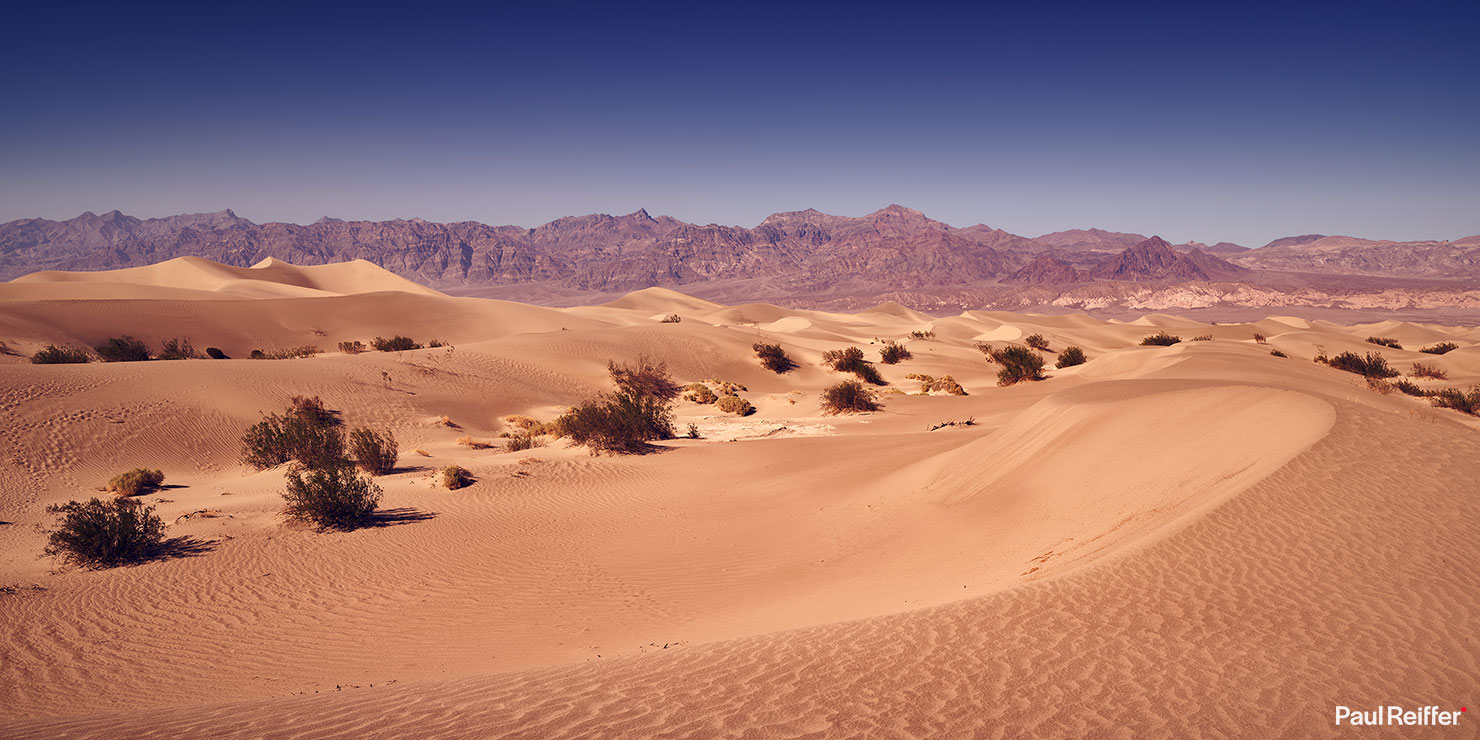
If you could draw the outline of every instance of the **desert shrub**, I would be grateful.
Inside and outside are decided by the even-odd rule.
[[[449,344],[439,339],[434,338],[430,340],[427,344],[427,348],[440,348],[449,346]]]
[[[106,487],[108,491],[121,496],[132,496],[146,494],[158,489],[165,477],[162,471],[153,469],[135,468],[117,475],[110,479]]]
[[[661,319],[660,323],[669,323],[673,324],[680,323],[682,320],[680,316],[676,314],[670,314]]]
[[[687,430],[684,436],[689,439],[700,439],[701,435],[698,426],[692,422],[687,425]]]
[[[1458,344],[1451,342],[1443,342],[1421,348],[1417,351],[1424,353],[1442,355],[1459,348]]]
[[[106,362],[119,362],[142,361],[149,359],[149,353],[146,345],[140,340],[132,336],[125,335],[111,338],[94,348],[97,354]]]
[[[541,425],[537,419],[526,415],[512,414],[501,418],[504,423],[521,430],[529,430]]]
[[[1374,344],[1400,350],[1403,349],[1402,345],[1395,339],[1383,337],[1369,337],[1364,341]]]
[[[763,367],[779,374],[788,372],[796,367],[796,363],[789,358],[780,344],[769,344],[757,343],[752,346]]]
[[[275,360],[311,357],[323,352],[317,345],[303,345],[295,347],[271,349],[262,354],[254,351],[253,359],[271,359]]]
[[[978,341],[974,343],[974,347],[983,354],[988,363],[993,362],[991,356],[994,348],[992,344],[985,342]]]
[[[935,431],[943,428],[954,427],[970,427],[976,424],[974,417],[970,417],[963,421],[958,421],[952,420],[939,422],[931,426],[927,431]]]
[[[1394,386],[1386,380],[1378,377],[1366,377],[1365,381],[1368,389],[1383,395],[1390,395],[1394,389]]]
[[[1080,347],[1071,345],[1065,348],[1058,356],[1056,362],[1056,367],[1060,369],[1084,364],[1087,360],[1086,355]]]
[[[48,531],[48,544],[44,551],[46,555],[59,556],[69,562],[90,567],[106,567],[147,559],[156,553],[163,543],[164,523],[154,512],[154,508],[128,498],[106,500],[92,498],[85,502],[71,501],[65,504],[46,507],[48,512],[62,517],[54,529]]]
[[[701,404],[712,404],[719,398],[717,394],[705,384],[696,382],[684,387],[684,399]]]
[[[373,475],[387,475],[394,471],[398,457],[398,445],[392,433],[388,430],[377,432],[367,428],[360,427],[351,430],[348,436],[348,453],[362,470]]]
[[[1287,354],[1278,349],[1273,349],[1269,352],[1271,356],[1282,358],[1286,358],[1289,356]]]
[[[373,339],[371,343],[371,347],[376,350],[384,352],[401,351],[422,349],[422,345],[415,342],[411,338],[399,335],[386,339],[378,336]]]
[[[92,357],[81,349],[64,346],[49,345],[34,354],[31,359],[32,364],[78,364],[90,362]]]
[[[715,404],[719,411],[727,413],[732,413],[738,416],[746,416],[755,413],[756,409],[750,402],[737,396],[721,396]]]
[[[469,435],[464,435],[456,440],[456,444],[473,449],[488,449],[494,446],[491,441],[477,439]]]
[[[885,343],[880,349],[880,361],[884,364],[896,364],[901,361],[905,360],[912,359],[912,353],[903,345],[891,341]]]
[[[1400,379],[1392,382],[1391,386],[1405,394],[1411,396],[1424,396],[1428,394],[1425,391],[1411,381],[1405,378]]]
[[[588,400],[570,409],[552,424],[559,436],[569,437],[575,444],[587,446],[595,453],[602,452],[632,454],[647,451],[652,440],[673,439],[672,402],[680,391],[667,372],[665,363],[656,364],[640,358],[635,366],[625,366],[610,362],[607,369],[617,390]]]
[[[725,380],[711,379],[706,382],[713,383],[714,391],[720,396],[731,396],[738,395],[738,393],[748,391],[747,387],[740,383]]]
[[[1456,388],[1447,388],[1429,393],[1431,402],[1434,406],[1453,409],[1471,415],[1480,415],[1480,386],[1473,386],[1467,393]]]
[[[1351,352],[1344,352],[1330,359],[1328,363],[1331,367],[1371,378],[1387,378],[1399,375],[1398,371],[1390,367],[1385,359],[1380,353],[1370,352],[1364,357]]]
[[[324,408],[317,397],[308,398],[295,396],[288,410],[282,415],[271,414],[249,428],[244,435],[242,459],[246,464],[259,469],[266,469],[293,460],[311,467],[319,467],[341,463],[344,459],[345,441],[336,413]]]
[[[358,339],[352,341],[343,341],[339,342],[338,347],[341,352],[345,354],[357,354],[367,351],[366,345]]]
[[[1049,351],[1049,345],[1048,341],[1043,335],[1035,333],[1026,337],[1024,340],[1025,344],[1031,348],[1044,351]]]
[[[1139,343],[1143,346],[1170,346],[1182,341],[1180,337],[1161,330],[1158,334],[1147,336]]]
[[[992,357],[995,362],[1002,366],[998,374],[998,385],[1009,386],[1020,382],[1044,380],[1042,370],[1045,363],[1042,357],[1026,347],[1010,345],[1007,347],[993,352]]]
[[[876,385],[886,385],[875,367],[865,359],[862,350],[857,347],[849,347],[842,350],[829,350],[823,353],[823,361],[836,371],[853,373],[866,382]]]
[[[820,402],[823,412],[830,415],[848,413],[878,411],[881,407],[874,393],[856,380],[845,380],[824,390],[821,395]]]
[[[1412,366],[1409,374],[1415,377],[1431,378],[1436,379],[1447,379],[1447,371],[1432,363],[1415,362]]]
[[[267,359],[267,355],[263,351],[259,349],[252,349],[249,354],[249,359]]]
[[[936,336],[934,331],[931,328],[926,330],[919,330],[911,331],[910,334],[911,338],[918,339],[932,339]]]
[[[1330,359],[1324,347],[1319,344],[1315,344],[1316,354],[1312,357],[1314,363],[1330,365]]]
[[[1254,341],[1258,344],[1267,344],[1267,338],[1260,333],[1255,332],[1253,336]]]
[[[188,337],[177,337],[162,340],[162,349],[158,357],[162,360],[202,359],[203,355],[196,351]]]
[[[1205,334],[1192,337],[1190,341],[1211,341],[1213,338],[1211,334]],[[1256,335],[1257,338],[1260,335]]]
[[[282,494],[286,502],[284,513],[288,518],[311,523],[321,529],[352,529],[368,523],[379,503],[383,491],[370,478],[363,476],[348,461],[340,460],[333,464],[311,467],[295,464],[288,469]]]
[[[510,436],[506,446],[506,452],[516,452],[543,446],[544,442],[536,435],[527,433]]]
[[[441,485],[450,490],[456,490],[472,484],[474,480],[470,472],[460,466],[454,465],[450,465],[443,469],[439,474]]]
[[[207,347],[205,351],[208,358],[215,360],[231,359],[220,349],[215,347]]]
[[[936,378],[927,374],[907,374],[907,379],[920,381],[920,392],[926,394],[937,391],[960,396],[968,395],[966,391],[952,376],[948,375]]]

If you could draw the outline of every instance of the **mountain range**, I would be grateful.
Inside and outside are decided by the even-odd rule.
[[[1451,241],[1394,242],[1312,234],[1278,239],[1257,250],[1230,243],[1173,245],[1158,237],[1093,229],[1061,231],[1029,238],[980,224],[959,229],[897,204],[862,217],[844,217],[808,210],[773,214],[754,228],[693,224],[640,210],[623,216],[599,214],[562,218],[534,228],[425,220],[349,221],[326,217],[312,224],[255,223],[230,211],[139,220],[116,211],[64,220],[26,219],[0,224],[0,280],[42,270],[101,270],[144,265],[182,256],[197,256],[234,266],[249,266],[271,256],[300,266],[364,259],[417,282],[452,293],[515,298],[534,302],[567,303],[659,285],[726,298],[847,307],[887,297],[927,309],[973,301],[1020,306],[1026,298],[1050,304],[1057,298],[1097,285],[1099,293],[1137,294],[1179,285],[1234,284],[1281,289],[1344,285],[1342,278],[1418,279],[1448,290],[1480,285],[1480,235]]]

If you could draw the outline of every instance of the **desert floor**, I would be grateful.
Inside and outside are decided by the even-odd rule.
[[[0,285],[0,339],[17,353],[0,357],[0,737],[104,737],[1312,737],[1361,731],[1333,727],[1334,706],[1480,704],[1480,420],[1403,395],[1371,392],[1361,378],[1311,362],[1314,352],[1381,351],[1396,369],[1431,361],[1450,376],[1419,385],[1467,387],[1480,381],[1480,329],[1392,322],[1354,326],[1286,318],[1216,325],[1156,314],[1130,322],[975,311],[940,319],[889,304],[857,315],[718,304],[652,288],[601,306],[556,309],[436,294],[359,262],[305,269],[277,263],[242,269],[188,259],[107,274],[40,274]],[[399,472],[384,477],[381,526],[330,534],[282,521],[282,469],[253,472],[238,461],[243,430],[296,395],[318,395],[350,425],[390,428],[401,443]],[[680,401],[677,427],[696,423],[704,438],[667,441],[655,455],[594,456],[563,441],[511,454],[497,437],[510,413],[550,420],[569,404],[608,388],[607,361],[662,359],[678,381],[737,381],[759,412],[744,419]],[[145,496],[188,548],[172,559],[91,572],[44,557],[46,505],[94,496],[111,474],[140,465],[165,470],[167,489]],[[25,356],[53,341],[85,346],[127,332],[150,342],[181,335],[232,355],[314,343],[330,351],[312,358],[32,366]],[[823,351],[856,345],[873,357],[882,339],[906,340],[914,359],[878,367],[890,384],[877,414],[823,416],[818,392],[843,377],[820,364]],[[1087,351],[1089,363],[1004,389],[974,343],[1012,343],[1032,333]],[[338,354],[337,342],[399,333],[452,346],[396,353]],[[802,367],[782,376],[759,367],[751,345],[778,341]],[[907,373],[952,374],[969,396],[922,395]],[[478,481],[461,491],[436,487],[433,472],[450,463],[468,467]],[[1414,729],[1401,736],[1474,737],[1463,727]],[[1168,348],[1137,344],[1161,329],[1189,340]],[[1461,347],[1440,357],[1413,351],[1441,340]],[[1371,334],[1399,339],[1405,351],[1366,344]],[[489,450],[457,445],[463,435],[495,441]]]

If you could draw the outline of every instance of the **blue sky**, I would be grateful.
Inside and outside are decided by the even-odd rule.
[[[898,202],[960,227],[980,222],[1021,234],[1090,227],[1257,245],[1283,235],[1316,232],[1384,238],[1455,238],[1480,232],[1480,54],[1474,41],[1480,5],[1469,4],[1100,4],[1042,3],[782,5],[728,3],[723,10],[676,5],[546,3],[516,10],[448,5],[41,4],[9,10],[11,31],[0,55],[0,220],[117,209],[142,217],[229,208],[254,221],[413,217],[536,225],[563,215],[646,209],[699,223],[754,225],[771,212],[809,208],[856,216]]]

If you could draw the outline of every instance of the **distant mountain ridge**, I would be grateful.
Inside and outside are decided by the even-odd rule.
[[[1229,243],[1172,245],[1159,237],[1092,229],[1075,229],[1028,238],[982,224],[957,229],[904,206],[892,205],[861,217],[829,215],[812,209],[772,214],[754,228],[693,224],[641,210],[621,216],[600,214],[566,217],[532,228],[465,222],[437,223],[417,218],[386,221],[346,221],[326,216],[311,224],[255,223],[227,210],[144,220],[113,211],[66,220],[26,219],[0,224],[0,280],[43,270],[91,271],[135,267],[191,255],[242,268],[273,257],[299,266],[363,260],[429,287],[463,293],[532,296],[608,295],[655,286],[711,286],[731,297],[800,302],[812,297],[908,295],[921,296],[1025,286],[1064,286],[1091,282],[1158,283],[1266,280],[1272,272],[1480,280],[1480,236],[1445,242],[1394,242],[1314,235],[1284,238],[1256,250]]]

